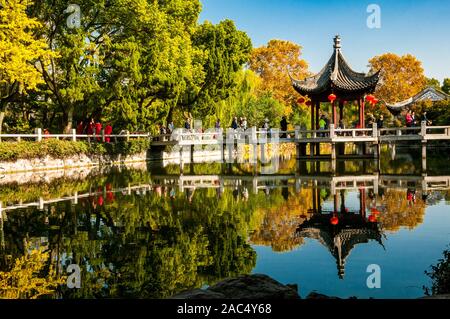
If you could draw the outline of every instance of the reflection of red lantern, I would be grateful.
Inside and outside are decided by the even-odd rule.
[[[377,222],[377,219],[375,215],[370,215],[368,218],[369,222],[373,223]]]
[[[111,183],[107,183],[106,185],[106,189],[107,191],[111,191],[112,190],[112,186]]]
[[[313,103],[309,100],[308,102],[307,100],[305,104],[308,106],[311,106],[312,104]]]
[[[349,210],[346,206],[345,211],[347,214],[349,211]]]
[[[103,196],[100,195],[98,199],[98,205],[101,206],[102,206],[104,201]]]
[[[109,193],[108,191],[106,195],[107,201],[107,202],[111,203],[114,202],[115,198],[114,199],[114,195],[110,190]]]
[[[331,93],[328,97],[328,100],[332,103],[336,100],[337,96],[336,95],[332,93],[332,95]]]
[[[380,214],[380,213],[376,208],[372,208],[371,211],[372,214],[375,215],[375,216]]]
[[[305,101],[306,100],[302,97],[301,97],[297,100],[298,104],[303,104]]]
[[[333,216],[330,220],[330,223],[333,225],[337,225],[339,223],[339,219],[338,218],[334,216],[334,218]]]

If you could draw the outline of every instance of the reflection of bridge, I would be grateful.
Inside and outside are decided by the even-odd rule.
[[[281,188],[295,186],[297,192],[303,185],[321,186],[319,187],[330,189],[333,195],[342,190],[353,190],[370,189],[377,193],[379,187],[398,188],[412,187],[420,189],[425,192],[439,190],[446,190],[450,189],[450,176],[434,176],[422,175],[418,176],[410,175],[385,175],[376,173],[374,174],[355,176],[329,176],[321,175],[317,176],[301,175],[260,175],[256,176],[242,175],[152,175],[153,183],[163,186],[176,185],[180,190],[192,188],[218,188],[230,186],[234,186],[242,182],[245,182],[252,185],[253,192],[256,193],[261,189],[266,189]]]
[[[74,204],[77,204],[80,199],[91,198],[97,196],[105,196],[109,193],[120,193],[130,195],[134,192],[142,192],[151,191],[152,186],[148,184],[141,184],[134,186],[129,185],[128,187],[119,188],[108,190],[107,191],[105,187],[102,191],[91,192],[83,194],[79,194],[76,192],[71,196],[66,196],[58,198],[45,200],[41,197],[38,201],[26,203],[19,202],[18,204],[7,206],[3,206],[2,202],[0,202],[0,220],[2,217],[2,212],[10,211],[13,210],[30,208],[35,207],[43,211],[45,205],[47,205],[62,202],[70,201]]]
[[[0,219],[2,212],[19,209],[34,207],[41,209],[50,204],[67,201],[77,204],[79,199],[102,195],[109,193],[119,193],[131,195],[133,191],[145,193],[152,190],[154,186],[178,187],[181,192],[187,189],[216,188],[235,187],[240,186],[244,183],[250,186],[255,194],[260,190],[294,187],[297,192],[303,187],[311,187],[315,189],[328,189],[333,197],[344,191],[371,191],[377,195],[379,187],[388,188],[410,188],[419,189],[425,192],[444,190],[450,190],[450,176],[431,176],[423,175],[419,176],[407,175],[380,175],[376,173],[370,175],[350,176],[329,176],[321,175],[317,176],[301,175],[260,175],[256,176],[244,175],[153,175],[151,184],[143,184],[107,190],[105,188],[101,191],[80,194],[76,192],[71,196],[45,200],[41,198],[34,202],[5,205],[0,202]]]

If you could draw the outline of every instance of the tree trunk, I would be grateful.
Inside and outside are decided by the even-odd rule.
[[[3,121],[4,121],[6,110],[6,103],[4,103],[0,102],[0,135],[2,134]],[[1,137],[0,136],[0,141],[1,141]]]
[[[67,112],[65,118],[65,123],[64,132],[65,134],[69,134],[72,128],[73,124],[73,113],[74,109],[73,105],[70,105],[67,110]]]

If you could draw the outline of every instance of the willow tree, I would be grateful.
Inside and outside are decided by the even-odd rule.
[[[39,84],[43,82],[41,75],[37,68],[36,63],[37,60],[42,61],[42,67],[47,68],[49,57],[54,57],[43,39],[37,38],[33,32],[43,26],[37,19],[31,18],[26,14],[27,5],[31,3],[20,0],[0,0],[0,135],[2,131],[3,122],[8,105],[10,103],[17,99],[19,93],[36,89]]]

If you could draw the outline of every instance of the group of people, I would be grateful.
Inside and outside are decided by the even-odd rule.
[[[173,121],[170,121],[168,125],[166,126],[162,123],[159,124],[159,131],[161,135],[163,135],[172,134],[175,128]]]
[[[102,132],[103,128],[103,124],[98,119],[97,122],[92,118],[91,119],[88,123],[81,121],[77,124],[76,133],[78,135],[93,135],[97,136],[97,141],[100,141],[101,139]],[[109,121],[104,128],[105,141],[106,143],[110,143],[111,139],[110,135],[113,133],[113,129],[111,124]]]
[[[416,118],[415,112],[410,110],[408,110],[405,115],[405,119],[406,127],[414,127],[418,125],[419,123]],[[427,117],[427,113],[428,112],[424,111],[420,120],[422,121],[420,122],[426,122],[427,125],[431,125],[433,123]]]
[[[238,118],[236,117],[234,117],[231,124],[231,128],[235,129],[235,130],[239,128],[245,130],[247,129],[248,125],[246,117],[240,117],[238,122]]]

